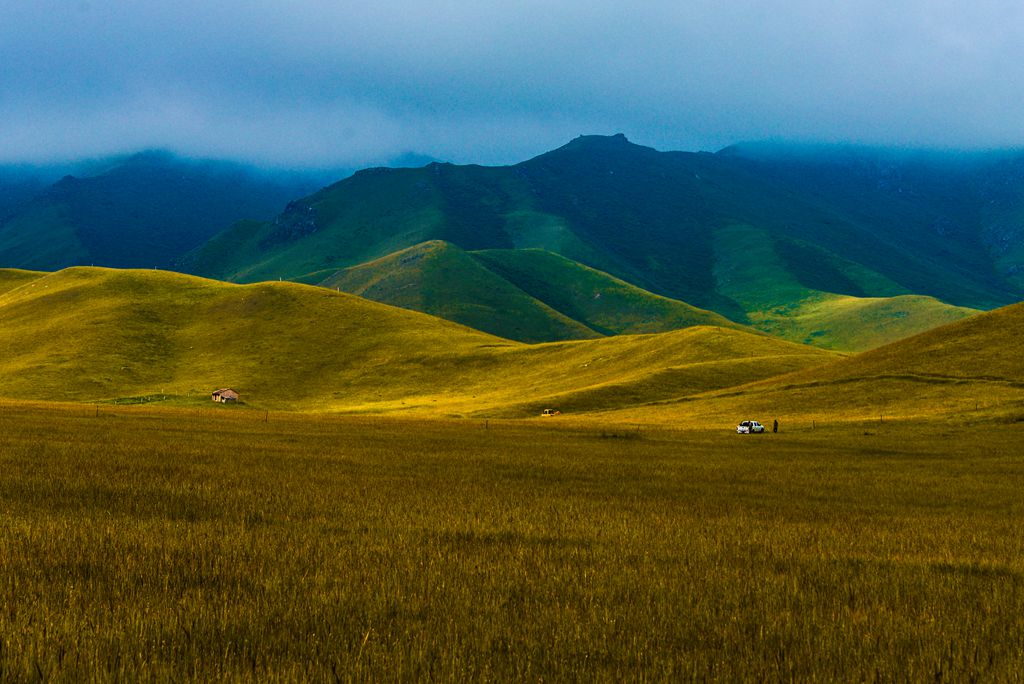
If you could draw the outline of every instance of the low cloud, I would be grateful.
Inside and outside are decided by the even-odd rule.
[[[420,2],[375,3],[299,0],[295,2],[81,1],[42,0],[0,7],[0,59],[5,65],[0,91],[0,160],[55,160],[160,146],[195,155],[239,158],[274,165],[364,165],[413,151],[459,162],[509,163],[549,149],[579,134],[624,132],[636,141],[664,149],[714,149],[741,139],[771,139],[939,147],[1020,146],[1024,141],[1022,72],[1024,68],[1024,8],[1012,2],[836,2],[731,0],[691,3],[653,2],[630,8],[618,2],[510,3]]]

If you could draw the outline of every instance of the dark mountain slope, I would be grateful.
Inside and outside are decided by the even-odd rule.
[[[47,170],[32,167],[13,165],[0,166],[0,220],[12,214],[23,206],[44,189],[48,185],[61,176],[59,174],[51,178]]]
[[[203,275],[239,281],[301,277],[310,273],[353,266],[429,240],[444,240],[467,250],[539,248],[554,252],[654,292],[746,322],[751,312],[797,304],[801,297],[823,293],[866,297],[924,294],[955,304],[988,308],[1013,301],[1024,294],[1007,275],[1012,268],[995,257],[982,220],[985,182],[996,162],[981,156],[966,166],[951,158],[920,159],[859,152],[850,159],[840,152],[824,156],[751,154],[738,147],[719,154],[666,153],[633,144],[620,136],[582,136],[559,149],[514,166],[493,168],[433,164],[417,169],[370,169],[295,202],[273,222],[239,224],[190,255],[181,267]],[[773,268],[754,283],[729,278],[729,268],[747,252],[770,252]],[[1011,220],[1020,205],[1010,204],[989,222]],[[1012,259],[1017,248],[1012,235],[1002,253]]]
[[[853,261],[896,280],[909,292],[926,293],[951,302],[987,307],[1016,300],[1020,295],[1019,288],[1007,280],[1007,271],[998,269],[986,219],[994,202],[994,188],[1016,188],[1016,197],[1004,197],[1011,208],[1024,209],[1024,176],[1006,174],[1013,158],[1001,155],[907,152],[838,148],[801,149],[763,148],[739,145],[722,151],[719,156],[728,157],[758,176],[771,178],[779,194],[799,195],[840,220],[819,223],[791,222],[786,232],[793,238],[826,247]],[[1024,246],[1024,233],[1007,241]],[[823,290],[852,294],[826,284]],[[814,264],[814,259],[802,259],[803,264]],[[947,276],[936,278],[936,270]]]
[[[75,264],[99,264],[118,267],[169,267],[173,260],[244,217],[263,218],[278,212],[302,185],[274,180],[243,167],[228,163],[187,161],[162,153],[144,153],[110,163],[93,175],[85,177],[66,176],[0,220],[0,262],[3,266],[52,270]]]

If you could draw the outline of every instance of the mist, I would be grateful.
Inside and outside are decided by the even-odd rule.
[[[839,2],[649,2],[633,8],[616,2],[511,3],[417,2],[368,3],[303,0],[291,2],[43,1],[0,6],[0,162],[49,163],[156,148],[196,157],[232,159],[269,166],[317,168],[360,167],[414,154],[463,163],[508,164],[551,149],[582,133],[626,133],[632,140],[661,149],[714,150],[738,141],[756,140],[953,149],[1019,147],[1023,142],[1024,7],[1014,2]]]

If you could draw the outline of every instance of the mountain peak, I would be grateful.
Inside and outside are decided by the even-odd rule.
[[[634,155],[638,153],[650,154],[657,151],[653,148],[632,143],[623,133],[617,133],[613,135],[580,135],[561,147],[551,152],[540,155],[537,159],[546,159],[551,155],[557,157],[566,153],[592,155],[609,156]]]
[[[634,148],[639,148],[640,146],[631,143],[623,133],[617,133],[611,136],[595,135],[580,135],[562,148],[565,149],[608,150]]]

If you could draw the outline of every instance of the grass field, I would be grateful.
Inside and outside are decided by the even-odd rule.
[[[726,430],[656,428],[578,420],[486,421],[313,416],[259,411],[7,403],[0,411],[0,681],[161,680],[404,680],[1019,681],[1024,662],[1024,460],[1024,424],[848,423],[762,436],[738,436]]]
[[[512,342],[430,316],[372,302],[343,293],[286,282],[234,285],[161,271],[73,268],[52,274],[0,271],[0,312],[0,397],[76,401],[118,401],[160,396],[179,403],[208,403],[212,389],[234,387],[249,406],[265,409],[362,412],[422,412],[437,415],[464,415],[487,411],[522,417],[534,415],[555,400],[579,410],[615,407],[739,384],[830,361],[835,354],[745,331],[700,326],[665,333],[535,345]]]

